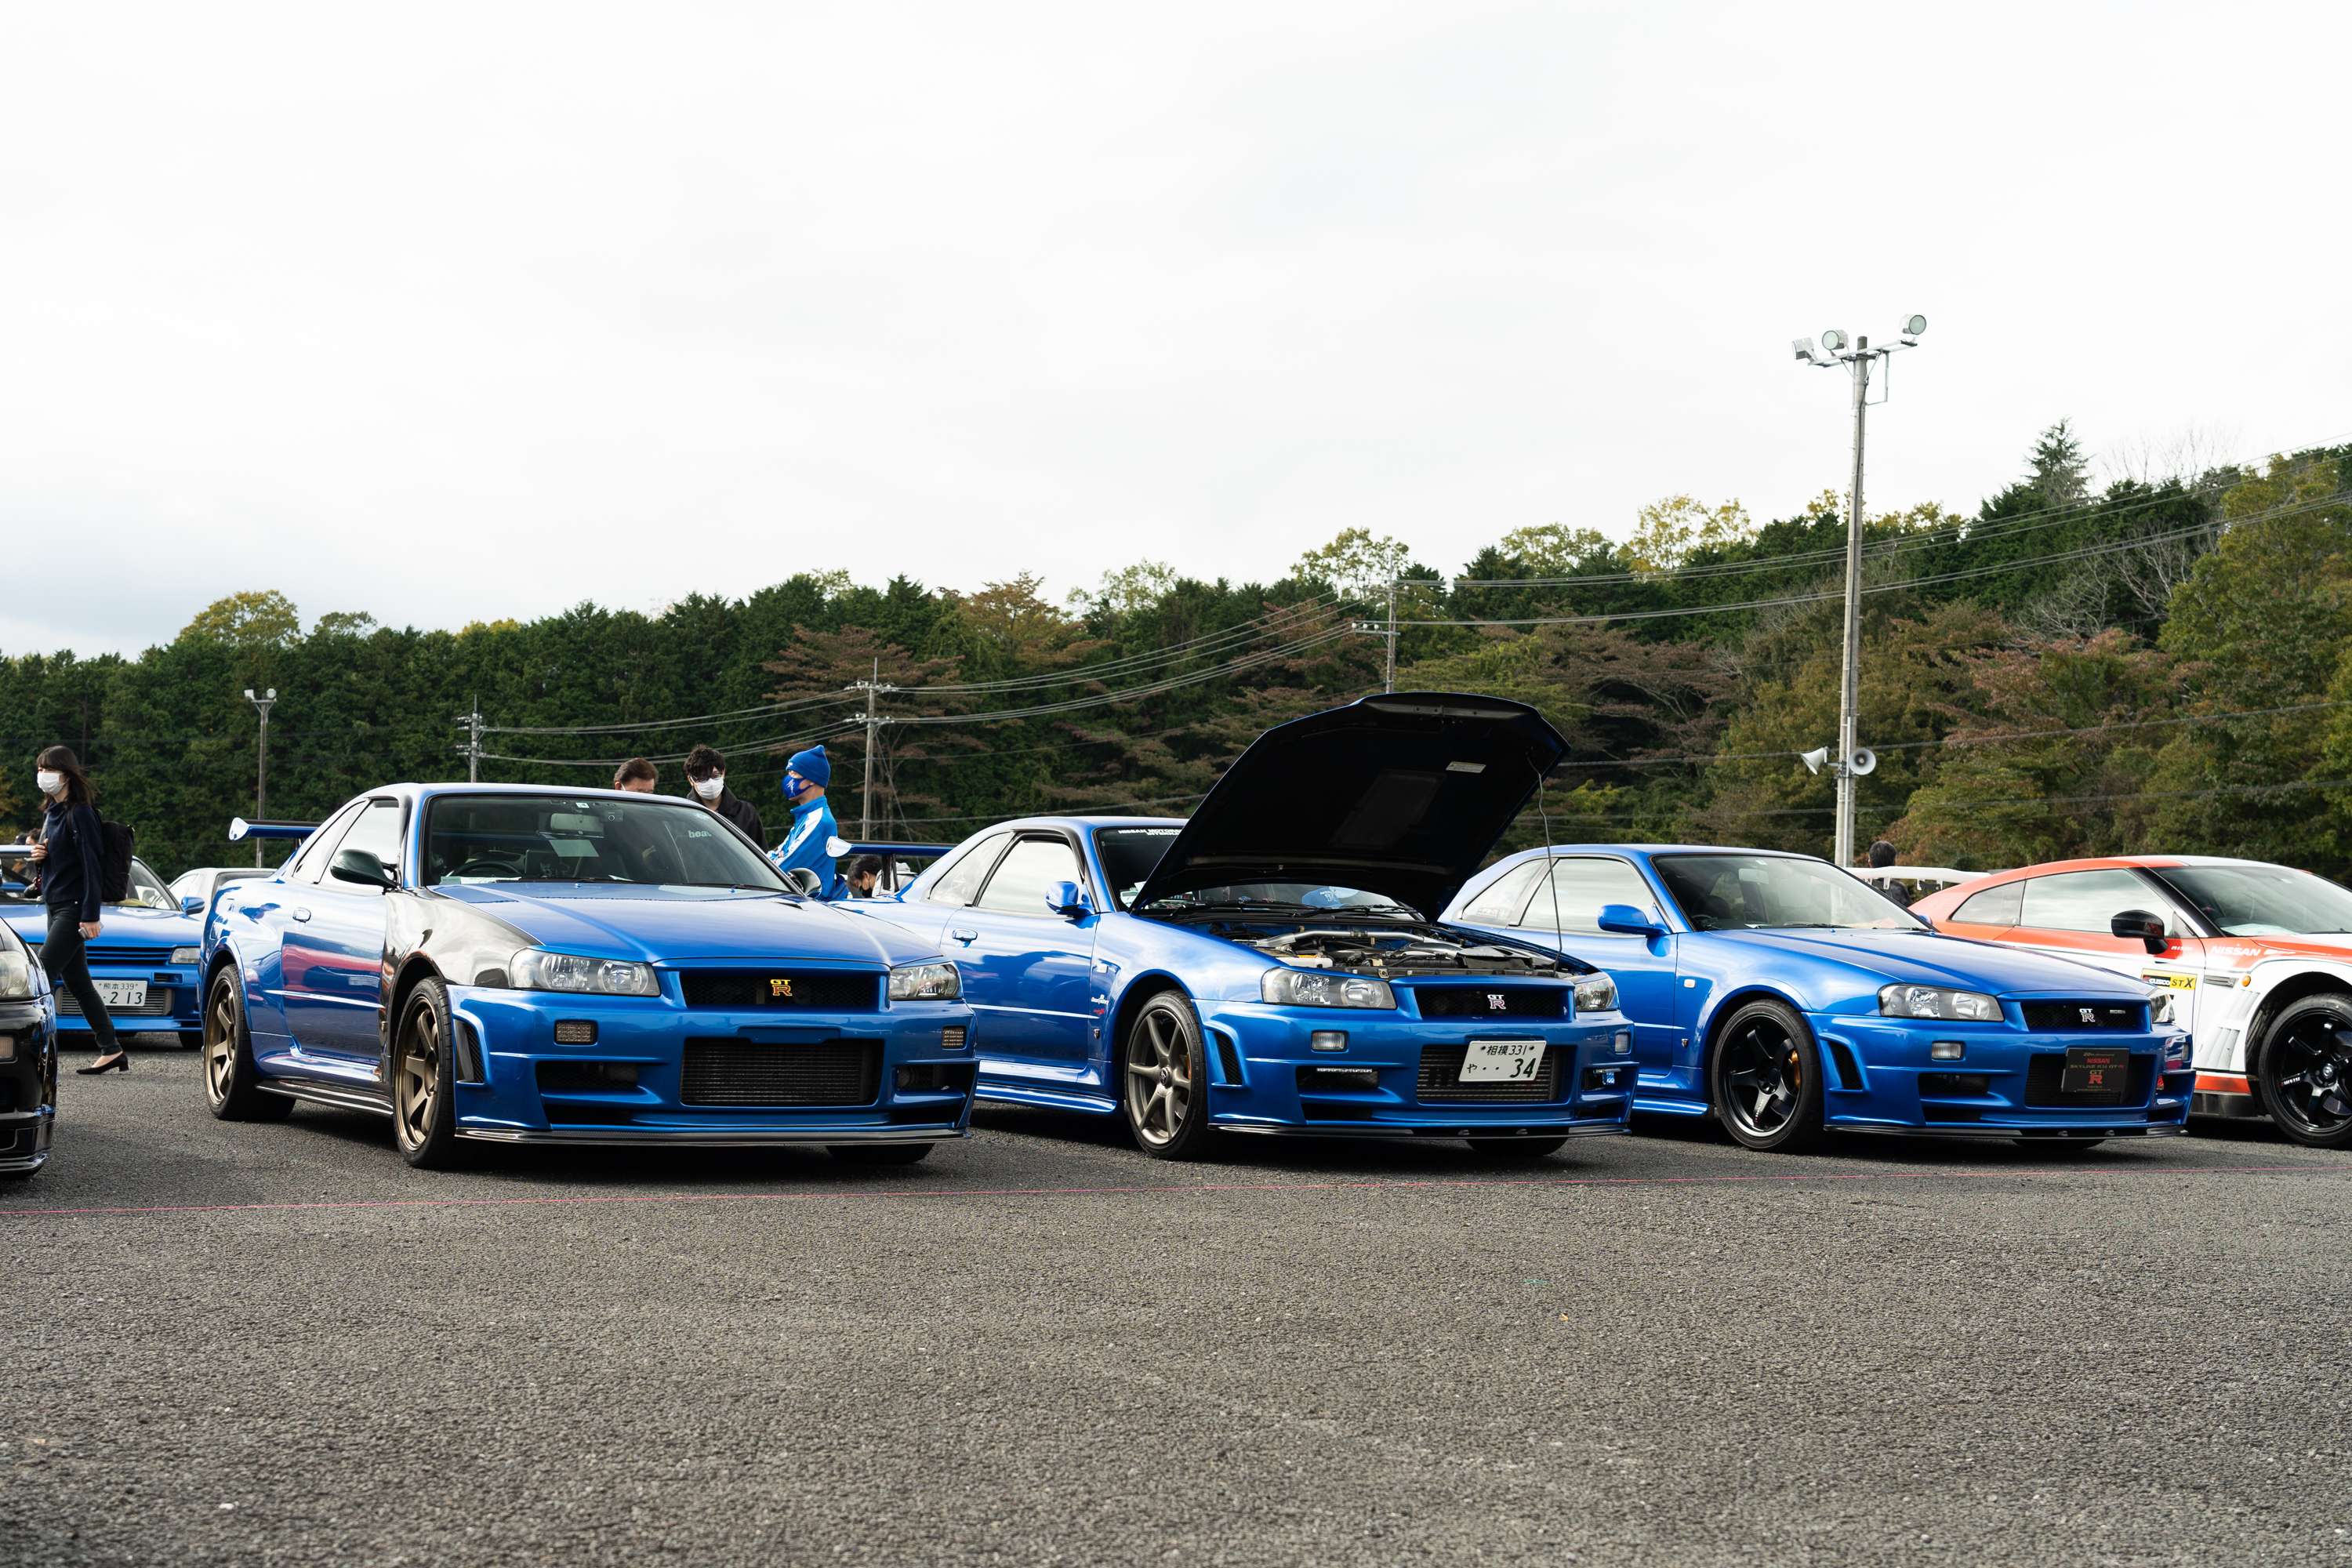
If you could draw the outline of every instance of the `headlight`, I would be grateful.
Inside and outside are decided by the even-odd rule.
[[[1264,973],[1261,987],[1262,1000],[1273,1005],[1390,1009],[1397,1005],[1391,988],[1385,981],[1356,975],[1276,967]]]
[[[169,961],[172,964],[186,966],[197,963],[201,957],[201,948],[194,946],[176,947],[172,950]]]
[[[2174,994],[2169,987],[2153,989],[2149,994],[2151,1026],[2169,1025],[2175,1021]]]
[[[1896,984],[1884,987],[1878,994],[1880,1014],[1885,1016],[1948,1020],[1998,1022],[2003,1017],[2000,1005],[1994,997],[1981,994],[1918,985]]]
[[[34,994],[31,964],[18,953],[0,952],[0,998],[16,999],[28,998]]]
[[[957,966],[951,963],[930,963],[895,968],[889,972],[888,995],[890,1000],[953,1000],[961,997],[960,976]]]
[[[518,951],[509,966],[509,983],[515,989],[615,995],[658,995],[658,984],[652,968],[646,964],[530,950]]]
[[[1576,1012],[1580,1014],[1614,1009],[1617,1004],[1617,994],[1613,979],[1604,972],[1581,978],[1575,985],[1574,1003]]]

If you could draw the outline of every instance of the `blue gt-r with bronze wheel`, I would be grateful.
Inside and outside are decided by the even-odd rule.
[[[2077,1149],[2108,1139],[2181,1133],[2193,1079],[2188,1035],[2172,1023],[2169,994],[2073,961],[1941,934],[1853,876],[1813,857],[1759,850],[1657,845],[1584,845],[1510,856],[1469,882],[1444,914],[1450,923],[1572,951],[1611,973],[1635,1040],[1639,1111],[1717,1118],[1738,1142],[1756,1149],[1798,1151],[1831,1130],[2015,1139]]]
[[[603,1145],[824,1145],[844,1160],[900,1163],[920,1159],[937,1141],[966,1137],[974,1070],[971,1022],[955,966],[895,927],[803,897],[734,825],[693,803],[639,794],[514,785],[396,784],[354,799],[315,830],[274,877],[234,882],[218,893],[205,931],[204,1079],[213,1114],[226,1120],[278,1120],[299,1100],[387,1116],[403,1156],[420,1167],[448,1163],[467,1141]]]
[[[1190,820],[1045,816],[990,827],[956,847],[895,897],[862,904],[956,960],[978,1021],[982,1098],[1121,1118],[1139,1148],[1157,1158],[1199,1157],[1221,1133],[1461,1139],[1484,1156],[1538,1159],[1579,1135],[1623,1131],[1632,1086],[1632,1042],[1607,975],[1534,942],[1480,934],[1433,918],[1515,818],[1567,743],[1534,710],[1514,702],[1444,693],[1377,696],[1267,731],[1232,765]]]

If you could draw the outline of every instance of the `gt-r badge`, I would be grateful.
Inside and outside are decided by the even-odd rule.
[[[2085,1025],[2094,1025],[2096,1021],[2095,1011],[2092,1008],[2086,1007],[2078,1008],[2081,1022]]]
[[[787,999],[791,999],[793,995],[791,980],[787,978],[771,978],[771,997]]]
[[[1491,1011],[1507,1011],[1507,997],[1502,994],[1488,993],[1486,997]]]

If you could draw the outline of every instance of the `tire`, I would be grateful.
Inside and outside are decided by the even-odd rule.
[[[400,1026],[394,1036],[390,1084],[396,1146],[406,1163],[420,1169],[448,1169],[458,1163],[453,1082],[451,1023],[445,985],[436,977],[420,982],[403,1008]]]
[[[2332,993],[2311,995],[2289,1005],[2273,1020],[2263,1040],[2254,1077],[2256,1093],[2264,1110],[2288,1137],[2305,1146],[2328,1149],[2352,1148],[2352,994]]]
[[[294,1110],[293,1099],[260,1089],[260,1076],[253,1061],[242,987],[234,963],[219,968],[206,990],[201,1064],[208,1107],[215,1119],[236,1121],[272,1121],[284,1120]]]
[[[1131,1136],[1145,1155],[1167,1161],[1203,1158],[1210,1151],[1207,1054],[1202,1027],[1188,998],[1179,991],[1163,991],[1146,1000],[1129,1028],[1118,1059],[1121,1102]]]
[[[859,1144],[826,1145],[827,1152],[838,1161],[847,1164],[869,1166],[904,1166],[918,1163],[930,1154],[935,1145],[929,1143],[900,1143],[897,1144]]]
[[[1547,1158],[1565,1146],[1568,1141],[1565,1137],[1544,1138],[1472,1139],[1467,1142],[1473,1157],[1493,1163],[1532,1163]]]
[[[1738,1008],[1719,1033],[1709,1072],[1710,1100],[1727,1131],[1745,1147],[1764,1152],[1800,1152],[1818,1145],[1823,1132],[1823,1094],[1818,1048],[1802,1019],[1791,1008],[1775,1001],[1758,1001]]]

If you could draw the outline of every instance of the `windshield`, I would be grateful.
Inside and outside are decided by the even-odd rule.
[[[14,902],[37,901],[27,890],[29,879],[40,869],[29,858],[33,845],[0,846],[0,900]],[[180,904],[149,867],[134,858],[130,868],[128,893],[115,907],[136,909],[177,910]]]
[[[1167,826],[1101,828],[1095,832],[1096,847],[1115,906],[1124,911],[1182,828],[1180,824]]]
[[[129,884],[126,895],[120,907],[178,910],[180,901],[170,893],[157,875],[142,861],[133,858],[130,867]]]
[[[1699,931],[1765,928],[1822,928],[1919,929],[1921,922],[1857,879],[1824,862],[1805,858],[1742,855],[1680,855],[1654,857],[1653,865],[1690,925]]]
[[[2339,934],[2352,931],[2352,891],[2316,875],[2272,865],[2163,868],[2154,873],[2224,933],[2240,936]]]
[[[460,795],[432,800],[422,864],[425,885],[457,885],[525,881],[597,882],[751,888],[763,891],[784,891],[786,886],[774,868],[735,833],[701,807],[651,796],[641,802],[541,795]]]

